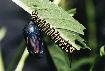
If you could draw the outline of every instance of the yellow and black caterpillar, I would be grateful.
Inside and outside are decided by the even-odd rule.
[[[76,49],[69,43],[67,42],[69,41],[64,40],[60,35],[58,31],[54,31],[56,30],[52,27],[51,27],[49,23],[48,24],[44,18],[43,20],[38,16],[38,12],[36,10],[32,12],[32,19],[34,22],[42,32],[43,32],[49,37],[60,47],[62,48],[60,49],[62,49],[67,53],[71,53]]]

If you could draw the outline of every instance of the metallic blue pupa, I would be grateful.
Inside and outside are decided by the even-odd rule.
[[[31,22],[30,20],[29,24],[25,25],[25,26],[23,30],[24,37],[26,42],[27,48],[30,54],[39,55],[37,56],[43,55],[44,50],[43,52],[44,47],[43,49],[43,43],[41,39],[41,32],[32,20]]]

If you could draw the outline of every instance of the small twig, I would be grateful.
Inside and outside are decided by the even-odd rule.
[[[23,54],[15,70],[16,71],[22,71],[24,64],[26,59],[29,54],[27,50],[28,49],[25,49]]]

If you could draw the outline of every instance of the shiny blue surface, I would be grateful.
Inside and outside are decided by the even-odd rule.
[[[33,21],[29,21],[31,22],[25,26],[23,32],[26,43],[28,51],[29,51],[29,53],[37,55],[42,55],[43,53],[43,43],[41,39],[41,32],[38,28]]]

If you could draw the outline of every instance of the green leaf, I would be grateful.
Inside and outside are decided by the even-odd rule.
[[[84,65],[88,64],[92,65],[95,59],[94,57],[89,57],[87,58],[82,58],[78,60],[73,63],[72,62],[72,66],[71,71],[82,71],[80,67],[84,66]]]
[[[100,49],[100,56],[101,56],[105,55],[105,46],[102,46]]]
[[[53,60],[57,68],[57,71],[70,71],[70,66],[69,62],[70,64],[68,57],[67,59],[68,56],[63,53],[63,51],[56,45],[55,44],[47,46],[50,48],[48,48],[52,57]]]
[[[83,31],[85,28],[81,25],[83,24],[81,24],[72,17],[71,17],[69,13],[68,13],[64,10],[56,5],[55,5],[47,0],[13,0],[15,3],[21,7],[26,11],[31,14],[33,12],[31,11],[37,10],[38,11],[38,15],[41,19],[45,19],[48,23],[50,23],[51,26],[55,28],[55,30],[60,29],[64,30],[62,29],[66,30],[65,31],[65,33],[61,31],[58,31],[62,34],[64,34],[66,33],[68,35],[68,37],[65,36],[65,34],[64,37],[64,39],[67,40],[68,42],[68,40],[71,41],[71,39],[70,38],[73,38],[71,37],[69,37],[70,36],[71,36],[71,34],[69,35],[70,32],[67,31],[71,31],[77,33],[76,35],[79,36],[78,34],[84,34]],[[78,49],[78,50],[82,47],[77,46],[79,47],[76,46],[74,40],[73,43],[72,43],[74,47]],[[68,38],[68,39],[66,39],[65,38]],[[76,39],[75,37],[74,39]]]
[[[60,35],[66,40],[70,40],[68,42],[72,44],[77,50],[80,50],[80,48],[90,48],[84,43],[84,39],[80,37],[78,33],[71,31],[63,29],[55,29],[60,32]],[[85,47],[82,47],[77,44],[75,44],[75,40],[77,40]]]
[[[6,28],[2,27],[0,30],[0,41],[5,37],[6,33]]]
[[[71,9],[67,11],[71,16],[74,16],[76,12],[76,8],[72,9]]]
[[[59,31],[60,35],[67,41],[69,41],[69,43],[71,43],[77,50],[81,50],[79,49],[83,47],[79,46],[81,45],[75,44],[75,40],[77,40],[82,44],[87,47],[86,44],[85,44],[83,39],[79,36],[80,34],[83,35],[84,35],[84,34],[83,30],[85,29],[83,25],[81,24],[76,20],[67,12],[60,7],[57,6],[59,5],[55,5],[47,0],[13,0],[13,2],[14,2],[30,14],[33,13],[31,12],[37,10],[38,14],[38,15],[41,19],[45,19],[47,22],[48,23],[52,26],[50,27],[54,27],[55,29],[55,31]],[[47,44],[47,46],[49,50],[53,60],[56,66],[58,71],[70,71],[70,64],[68,56],[56,45],[55,44],[51,45]]]
[[[60,28],[65,29],[76,32],[81,34],[85,34],[83,32],[84,28],[81,24],[72,17],[65,11],[61,8],[56,5],[54,5],[54,4],[50,2],[50,4],[48,1],[44,0],[12,0],[25,10],[31,14],[33,12],[31,11],[37,10],[38,11],[38,15],[43,19],[45,19],[49,24],[50,22],[50,26],[51,25],[55,28]]]

